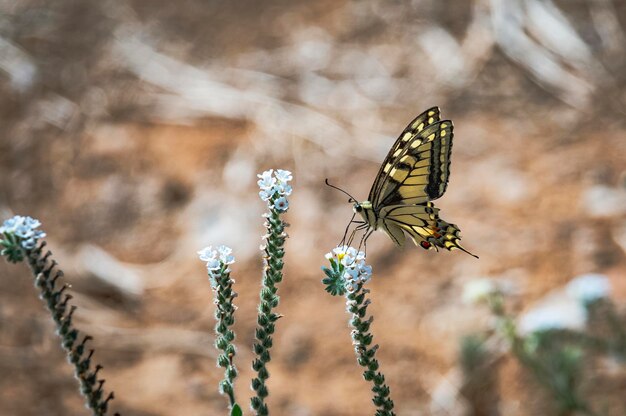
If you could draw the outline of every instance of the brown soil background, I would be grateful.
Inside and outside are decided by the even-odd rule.
[[[435,104],[455,123],[452,175],[447,193],[437,204],[443,218],[461,226],[464,246],[481,257],[479,261],[459,252],[427,252],[411,246],[399,251],[379,232],[368,241],[368,259],[374,268],[371,290],[374,337],[380,348],[378,355],[399,415],[468,414],[460,397],[438,404],[436,394],[457,369],[460,337],[489,328],[491,322],[485,310],[461,302],[462,284],[476,277],[506,278],[520,289],[509,305],[517,313],[582,272],[605,273],[612,281],[614,301],[622,311],[626,300],[626,65],[626,3],[622,1],[418,1],[396,4],[391,2],[183,1],[22,1],[0,3],[0,121],[0,210],[3,218],[18,213],[42,220],[49,245],[74,290],[78,328],[95,336],[96,361],[103,365],[107,389],[116,391],[113,408],[125,415],[218,415],[227,413],[216,386],[222,374],[214,362],[212,294],[196,251],[208,244],[230,244],[238,260],[233,267],[237,293],[238,398],[247,411],[252,341],[261,270],[260,252],[263,204],[256,195],[255,173],[274,167],[294,171],[284,283],[280,284],[279,320],[270,367],[270,410],[277,415],[372,415],[369,387],[354,359],[343,300],[326,295],[321,284],[323,255],[336,244],[352,211],[344,196],[322,185],[326,177],[364,199],[385,152],[412,116]],[[26,267],[0,263],[0,415],[79,415],[87,413]],[[483,389],[494,415],[554,414],[549,399],[507,355],[494,370],[494,382]],[[593,405],[624,415],[625,367],[590,361],[584,388]]]

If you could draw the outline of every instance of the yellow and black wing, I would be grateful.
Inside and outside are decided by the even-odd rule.
[[[449,177],[453,130],[452,122],[448,120],[441,121],[439,109],[434,107],[417,116],[405,129],[396,141],[385,159],[374,182],[368,199],[372,204],[375,211],[385,206],[397,204],[421,204],[441,197],[446,189]]]
[[[414,243],[425,249],[444,248],[448,250],[459,249],[477,258],[477,256],[469,252],[459,244],[460,236],[460,229],[454,224],[448,223],[439,217],[439,210],[430,202],[418,205],[395,205],[383,207],[379,213],[379,217],[382,221],[382,228],[398,246],[403,246],[405,238],[404,232],[408,233]]]

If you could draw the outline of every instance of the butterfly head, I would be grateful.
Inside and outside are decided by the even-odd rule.
[[[354,202],[353,207],[353,211],[358,214],[360,214],[367,222],[369,219],[367,213],[367,212],[372,210],[372,205],[370,201],[365,201],[361,202],[355,201],[354,200],[350,202]]]
[[[372,209],[372,205],[371,202],[367,201],[359,202],[353,200],[349,202],[354,202],[353,207],[353,211],[356,213],[361,213],[365,210],[370,209]]]

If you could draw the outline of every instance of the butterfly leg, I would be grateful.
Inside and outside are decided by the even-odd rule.
[[[341,241],[338,246],[342,246],[346,242],[346,238],[350,227],[354,222],[360,223],[360,221],[354,221],[354,219],[356,215],[356,213],[355,212],[351,218],[351,219],[346,227],[344,234]]]
[[[351,246],[355,236],[358,231],[363,230],[369,228],[369,224],[368,224],[364,222],[362,223],[361,223],[356,227],[352,231],[348,240],[346,243],[346,245]]]
[[[374,231],[374,229],[369,227],[367,227],[367,228],[361,239],[358,250],[360,251],[362,245],[364,247],[364,251],[363,249],[365,256],[367,253],[367,240],[371,235]]]

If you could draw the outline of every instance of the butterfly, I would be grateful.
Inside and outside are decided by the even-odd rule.
[[[450,162],[453,134],[453,123],[449,120],[442,120],[438,106],[425,111],[410,122],[394,143],[379,170],[366,201],[359,202],[344,191],[326,182],[330,186],[340,190],[348,195],[353,203],[354,215],[349,225],[355,222],[359,224],[353,231],[348,244],[350,244],[357,230],[364,230],[362,244],[376,230],[383,230],[397,246],[404,246],[407,233],[414,243],[425,249],[444,248],[448,250],[459,249],[477,258],[459,244],[461,230],[454,224],[449,223],[439,217],[439,209],[431,202],[441,197],[446,192],[450,171]],[[358,213],[364,221],[353,220]]]

